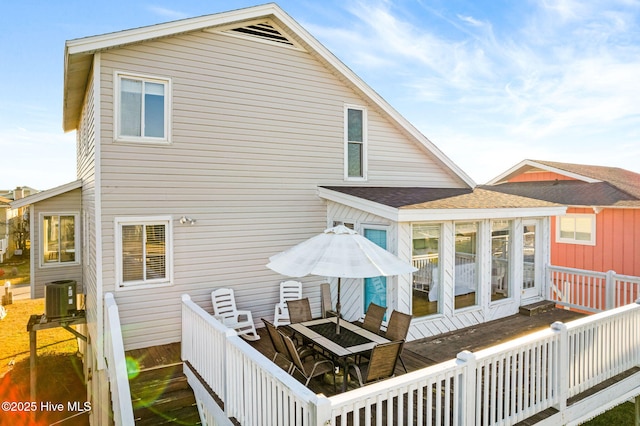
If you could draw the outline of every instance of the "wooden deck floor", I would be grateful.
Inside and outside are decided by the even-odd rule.
[[[528,334],[532,332],[547,328],[555,321],[568,322],[584,316],[584,314],[561,309],[553,309],[533,316],[528,316],[519,314],[428,338],[411,341],[405,344],[403,355],[410,353],[416,357],[416,362],[413,366],[415,370],[449,360],[456,357],[459,352],[466,350],[473,352],[503,343]]]
[[[584,314],[560,309],[553,309],[530,317],[519,314],[428,338],[411,341],[406,343],[403,350],[402,358],[408,371],[413,371],[443,362],[455,358],[458,353],[464,350],[476,351],[505,342],[548,327],[555,321],[567,322],[584,316]],[[257,342],[248,342],[271,360],[275,352],[264,328],[259,328],[257,333],[262,337]],[[322,393],[328,396],[333,395],[333,385],[327,384],[320,378],[315,378],[309,383],[309,388],[318,393]],[[399,362],[395,372],[397,376],[405,373]],[[355,389],[356,383],[349,383],[348,390]]]
[[[402,357],[409,372],[413,371],[455,358],[458,353],[464,350],[475,352],[523,336],[532,332],[548,328],[553,322],[560,321],[566,323],[585,316],[584,314],[560,309],[552,309],[534,316],[516,315],[448,333],[412,341],[406,343]],[[149,370],[154,373],[164,366],[172,365],[179,369],[181,363],[180,356],[180,343],[175,343],[138,350],[128,351],[126,356],[137,362],[141,371]],[[636,367],[617,376],[571,399],[570,404],[574,403],[591,394],[604,389],[611,384],[637,373],[640,369]],[[261,327],[258,332],[262,338],[258,341],[248,343],[270,359],[273,357],[274,351],[265,329]],[[309,388],[313,391],[329,396],[334,394],[332,385],[324,382],[321,377],[311,380]],[[539,420],[555,414],[557,410],[551,408],[517,424],[522,426],[535,424]],[[399,363],[396,369],[396,375],[406,374]],[[350,383],[348,390],[356,388],[355,383]],[[347,424],[352,424],[353,418],[347,418]],[[383,419],[386,414],[383,406]]]
[[[455,358],[458,353],[464,350],[476,351],[511,340],[535,331],[547,328],[555,321],[567,322],[585,315],[563,309],[553,309],[533,316],[516,315],[448,333],[408,342],[404,346],[402,357],[408,371],[413,371]],[[158,367],[180,363],[180,343],[176,343],[126,352],[130,359],[136,360],[141,370],[153,369]],[[261,337],[259,341],[249,343],[268,358],[272,359],[274,351],[265,328],[259,328],[258,333]],[[324,382],[320,377],[311,381],[309,387],[314,391],[329,396],[333,394],[333,386]],[[396,371],[397,376],[405,373],[399,362]],[[357,385],[350,383],[348,388],[353,389]]]

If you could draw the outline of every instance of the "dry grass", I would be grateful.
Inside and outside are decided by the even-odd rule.
[[[83,375],[82,360],[77,356],[78,346],[76,338],[62,327],[38,331],[37,336],[37,388],[35,422],[31,417],[31,413],[0,411],[0,425],[48,425],[68,417],[75,413],[68,410],[68,403],[79,402],[83,405],[87,398]],[[31,314],[42,314],[44,310],[44,298],[36,300],[20,300],[6,306],[7,315],[0,323],[0,402],[30,402],[29,334],[26,327]],[[41,403],[63,404],[64,409],[59,412],[44,411]],[[88,424],[87,416],[80,416],[65,424],[83,425]]]
[[[0,263],[0,286],[4,284],[8,280],[12,286],[20,284],[25,284],[30,282],[30,267],[29,258],[27,257],[14,256],[11,259],[4,263]]]

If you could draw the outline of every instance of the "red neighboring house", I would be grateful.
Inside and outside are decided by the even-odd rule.
[[[567,215],[555,217],[552,221],[551,232],[551,265],[605,272],[611,270],[624,275],[640,276],[640,174],[618,168],[533,160],[524,160],[487,183],[492,190],[568,205]]]

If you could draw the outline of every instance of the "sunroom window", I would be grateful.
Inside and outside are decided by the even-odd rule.
[[[418,224],[413,225],[412,238],[412,265],[418,269],[413,275],[413,315],[417,317],[434,314],[439,312],[439,302],[441,299],[442,290],[439,284],[442,280],[442,272],[439,268],[440,252],[441,228],[441,224]]]
[[[511,220],[497,220],[491,222],[491,250],[492,260],[491,283],[492,288],[491,293],[491,300],[494,301],[510,297],[509,273],[510,267],[511,235]]]
[[[455,290],[454,294],[455,298],[454,307],[458,309],[476,305],[477,303],[478,273],[478,222],[470,222],[468,223],[455,223],[455,263],[454,274]]]

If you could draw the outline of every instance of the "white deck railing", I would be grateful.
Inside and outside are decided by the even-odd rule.
[[[548,299],[556,302],[561,306],[583,310],[589,312],[600,312],[632,303],[640,297],[640,277],[635,277],[615,274],[615,271],[603,272],[588,271],[564,267],[550,266],[547,268],[548,274],[549,291]]]
[[[575,417],[598,414],[606,409],[591,401],[583,407],[573,406],[568,410],[568,399],[640,364],[640,303],[632,304],[566,324],[556,323],[551,328],[476,353],[462,352],[455,359],[328,398],[314,394],[235,335],[227,330],[211,316],[190,300],[189,296],[183,296],[183,360],[188,361],[224,403],[224,418],[234,417],[242,425],[272,424],[276,425],[380,425],[385,417],[388,424],[443,425],[486,425],[513,424],[551,407],[558,409],[563,422],[569,422]],[[632,385],[626,384],[624,399],[640,394],[638,378],[634,375]],[[608,388],[607,405],[616,402],[615,390]]]
[[[317,420],[328,416],[323,412],[329,405],[328,399],[321,395],[317,395],[269,360],[204,310],[192,301],[188,295],[182,295],[182,359],[192,367],[213,393],[224,402],[224,407],[213,408],[211,402],[203,401],[203,392],[196,390],[204,388],[188,374],[189,382],[194,389],[203,416],[215,419],[215,424],[231,424],[226,421],[230,418],[234,418],[242,425],[306,426],[324,426],[324,421]]]
[[[640,300],[635,303],[580,319],[567,324],[568,340],[566,347],[569,361],[566,371],[568,375],[568,396],[572,397],[635,366],[640,366]]]
[[[105,322],[106,336],[104,340],[104,349],[110,386],[114,425],[118,426],[121,425],[130,425],[134,424],[133,408],[132,404],[122,336],[118,308],[112,293],[106,293],[104,297],[105,303]]]
[[[453,425],[466,424],[463,419],[469,415],[465,411],[468,394],[463,391],[469,368],[468,364],[454,359],[443,363],[386,380],[330,397],[331,409],[329,421],[331,425],[380,425],[385,423],[382,419],[387,418],[387,424],[402,425],[406,424],[429,425]]]

